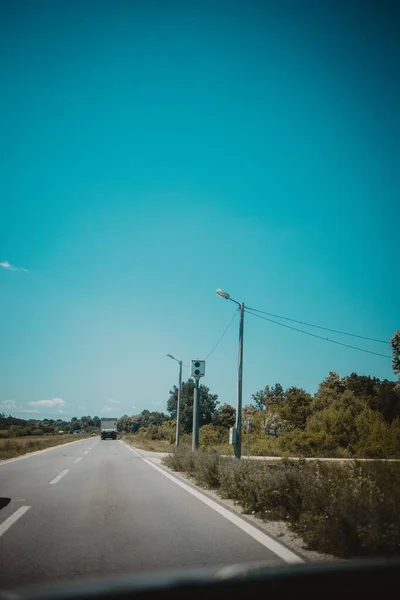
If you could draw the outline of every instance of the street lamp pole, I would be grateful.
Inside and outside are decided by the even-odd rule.
[[[237,430],[237,438],[235,446],[235,456],[239,459],[241,458],[242,434],[242,386],[243,364],[243,344],[244,322],[244,303],[240,303],[239,308],[240,314],[239,337],[238,360],[237,394],[237,402],[236,421],[235,425]]]
[[[177,401],[176,430],[176,439],[175,444],[177,448],[179,446],[180,436],[180,423],[181,401],[182,379],[182,360],[179,361],[179,380],[178,397]]]
[[[240,317],[239,332],[238,363],[237,388],[237,401],[235,425],[236,433],[236,440],[234,446],[235,456],[238,460],[241,458],[242,438],[242,386],[243,364],[243,345],[244,323],[244,309],[245,307],[243,302],[238,302],[232,298],[228,293],[221,289],[217,289],[217,295],[233,302],[239,306],[239,313]]]
[[[180,440],[180,422],[181,402],[182,380],[182,360],[179,360],[169,354],[167,354],[168,357],[174,360],[179,363],[179,378],[178,397],[177,401],[176,424],[176,437],[175,444],[178,448]]]

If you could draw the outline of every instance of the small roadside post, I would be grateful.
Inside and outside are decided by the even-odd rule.
[[[250,428],[251,422],[250,418],[247,418],[246,421],[246,432],[247,436],[246,441],[247,455],[249,458],[250,452]]]

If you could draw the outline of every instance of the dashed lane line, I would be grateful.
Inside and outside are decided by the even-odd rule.
[[[82,461],[82,457],[77,458],[74,462],[75,464],[79,462],[81,459]]]
[[[0,525],[0,537],[17,521],[29,510],[30,506],[22,506],[18,509],[11,515],[2,523]]]
[[[49,483],[50,485],[58,483],[64,476],[68,473],[69,469],[64,469],[63,471],[52,480]]]
[[[83,443],[87,440],[78,440],[80,441],[75,441],[64,443],[66,444],[61,444],[40,450],[29,453],[16,457],[10,459],[0,460],[0,466],[2,466],[22,460],[26,459],[59,449],[62,447],[66,447],[73,444],[78,445]]]

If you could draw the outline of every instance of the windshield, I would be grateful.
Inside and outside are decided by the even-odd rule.
[[[220,569],[242,564],[287,565],[398,555],[400,547],[400,292],[398,272],[399,176],[399,46],[400,4],[386,0],[125,1],[3,0],[0,9],[0,168],[0,552],[2,563],[0,589],[97,577],[201,567]]]

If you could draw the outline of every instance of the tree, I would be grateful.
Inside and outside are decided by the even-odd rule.
[[[262,432],[267,436],[274,437],[278,437],[284,432],[288,431],[289,427],[287,421],[283,421],[277,414],[272,413],[268,413],[265,417],[264,422],[262,426]]]
[[[392,364],[393,372],[398,375],[400,374],[400,331],[396,331],[394,335],[390,340],[392,347]]]
[[[307,420],[311,413],[312,396],[305,391],[304,389],[293,386],[285,390],[283,399],[279,404],[276,411],[283,421],[286,421],[289,426],[299,429],[304,429],[306,425]]]
[[[312,413],[322,410],[330,406],[338,400],[343,392],[347,391],[351,393],[352,397],[364,400],[371,409],[380,413],[383,418],[388,422],[400,416],[400,389],[396,389],[396,382],[385,380],[381,380],[375,377],[360,375],[353,372],[348,376],[342,378],[336,373],[331,372],[327,378],[321,383],[312,403],[311,408]]]
[[[266,410],[270,408],[273,408],[281,402],[284,396],[284,391],[281,384],[277,383],[273,386],[267,385],[264,389],[259,391],[252,395],[252,399],[256,404],[257,408],[260,410]]]
[[[227,429],[231,428],[235,423],[236,413],[236,409],[232,406],[226,403],[225,403],[215,411],[212,420],[213,425]]]
[[[181,428],[184,433],[189,433],[192,431],[193,419],[193,410],[194,392],[195,384],[193,379],[188,379],[188,381],[182,383],[181,406]],[[209,388],[201,383],[199,391],[199,405],[200,410],[199,425],[200,427],[206,424],[211,423],[214,415],[217,409],[218,401],[218,395],[209,393]],[[170,397],[167,403],[167,409],[173,419],[176,419],[178,388],[175,386],[170,392]]]

